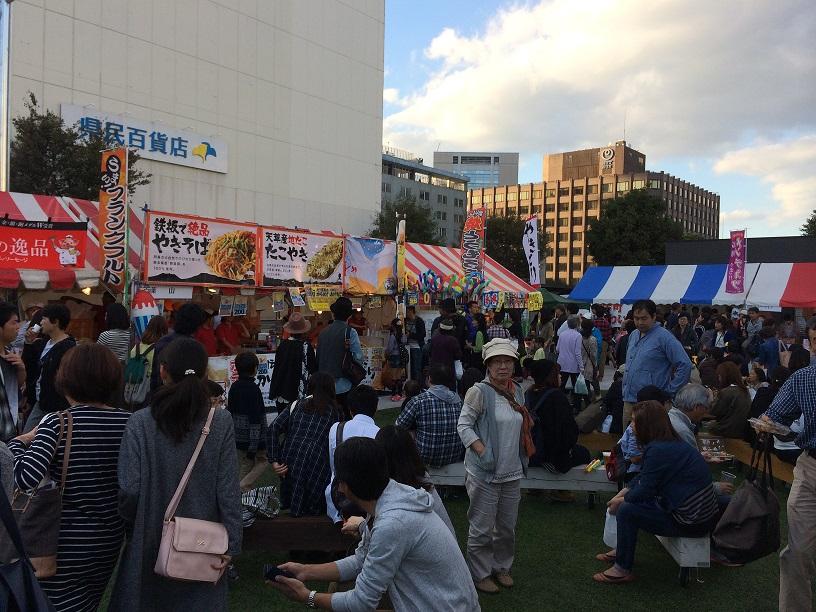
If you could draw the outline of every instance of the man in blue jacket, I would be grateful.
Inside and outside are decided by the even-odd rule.
[[[670,331],[656,323],[657,304],[650,300],[640,300],[635,303],[632,309],[636,330],[631,333],[628,342],[623,388],[624,409],[623,416],[623,428],[626,428],[631,420],[632,408],[637,401],[637,395],[641,388],[650,385],[656,386],[673,397],[679,389],[689,382],[691,367],[690,359],[681,344]]]

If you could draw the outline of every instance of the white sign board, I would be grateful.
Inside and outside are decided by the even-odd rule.
[[[146,121],[127,116],[106,113],[93,108],[61,103],[61,116],[67,126],[75,128],[81,134],[103,134],[111,146],[125,146],[135,150],[142,158],[215,172],[226,173],[228,169],[228,147],[225,141],[214,136],[177,129],[162,123]]]
[[[209,357],[209,378],[218,383],[228,392],[230,385],[239,378],[234,364],[235,356]],[[275,360],[275,353],[268,354],[258,354],[259,365],[255,380],[261,391],[265,406],[270,409],[274,404],[269,396],[271,376]]]
[[[154,300],[163,299],[192,299],[193,291],[193,286],[142,286],[140,287],[150,293]]]

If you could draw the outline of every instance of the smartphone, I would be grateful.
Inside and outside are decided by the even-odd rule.
[[[265,580],[271,581],[275,581],[275,579],[279,574],[288,578],[294,578],[295,576],[289,572],[285,570],[279,569],[276,565],[270,564],[265,564],[263,568],[263,576]]]

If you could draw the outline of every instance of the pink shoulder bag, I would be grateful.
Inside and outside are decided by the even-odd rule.
[[[165,513],[158,557],[154,568],[155,574],[178,580],[217,583],[225,570],[212,567],[222,564],[221,556],[228,551],[228,534],[223,524],[209,521],[174,516],[178,505],[189,481],[194,466],[209,432],[216,408],[212,407],[210,411],[195,450]]]

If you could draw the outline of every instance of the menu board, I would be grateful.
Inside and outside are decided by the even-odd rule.
[[[200,218],[194,216],[150,211],[147,215],[147,235],[145,259],[145,278],[147,283],[170,284],[177,283],[221,286],[244,285],[256,286],[257,248],[258,231],[255,225]]]
[[[288,287],[314,283],[342,285],[343,271],[343,237],[276,228],[261,228],[262,244],[263,286]]]

